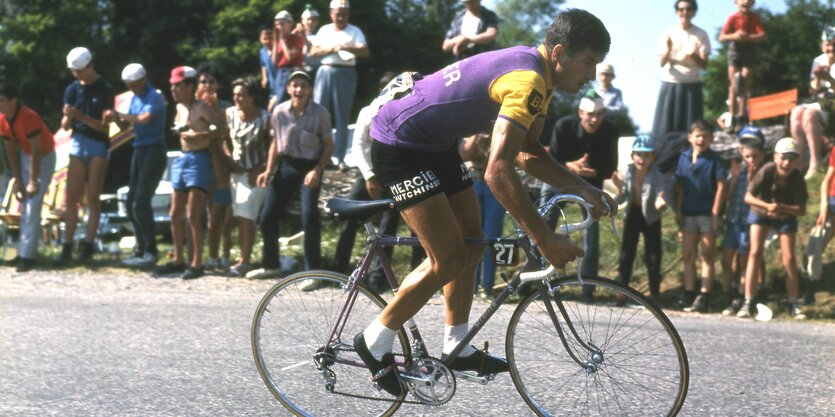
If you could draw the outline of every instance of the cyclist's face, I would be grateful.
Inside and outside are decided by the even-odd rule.
[[[552,60],[555,66],[555,80],[556,88],[564,92],[575,94],[585,85],[589,82],[595,80],[596,66],[603,61],[605,54],[595,52],[588,48],[578,52],[571,54],[561,45],[556,45],[552,51]]]

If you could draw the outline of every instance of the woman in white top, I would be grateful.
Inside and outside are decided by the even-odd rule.
[[[674,3],[679,22],[665,30],[660,39],[658,49],[660,60],[662,85],[659,93],[652,132],[654,137],[660,137],[669,132],[687,132],[691,123],[696,120],[703,118],[703,92],[701,71],[706,68],[708,57],[711,51],[710,41],[706,32],[692,24],[692,20],[698,8],[696,0],[681,0]]]
[[[835,26],[829,26],[824,28],[821,36],[823,53],[813,60],[810,75],[810,93],[817,101],[800,105],[794,108],[791,114],[790,124],[792,137],[801,149],[807,144],[809,148],[809,164],[806,173],[807,179],[817,173],[821,156],[821,143],[831,116],[831,109],[835,101]],[[823,104],[829,102],[829,107]]]

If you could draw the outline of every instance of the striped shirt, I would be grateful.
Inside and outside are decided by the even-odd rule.
[[[265,165],[270,143],[269,126],[269,113],[261,108],[258,117],[247,121],[241,120],[237,107],[226,108],[226,119],[232,146],[232,159],[243,169],[248,170]]]

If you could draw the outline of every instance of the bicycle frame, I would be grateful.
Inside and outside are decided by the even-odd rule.
[[[349,293],[325,346],[330,346],[333,341],[339,339],[344,327],[348,320],[359,290],[358,288],[375,258],[379,259],[384,273],[392,289],[396,293],[399,287],[397,280],[383,249],[389,246],[420,246],[419,240],[415,237],[381,236],[370,220],[363,224],[368,234],[366,245],[368,249],[365,255],[351,275],[348,288]],[[587,369],[594,365],[581,360],[568,343],[567,336],[557,316],[558,311],[571,335],[581,347],[591,353],[593,358],[600,354],[599,349],[583,341],[573,324],[561,299],[558,290],[551,287],[549,280],[553,275],[552,270],[546,270],[524,281],[539,281],[538,291],[564,347],[570,356],[580,367]],[[515,225],[517,238],[465,238],[465,244],[493,247],[497,243],[518,245],[526,254],[526,262],[522,267],[523,271],[535,270],[542,271],[546,263],[525,232]],[[509,282],[502,276],[508,284],[470,328],[466,336],[447,357],[444,362],[449,365],[470,342],[523,281],[523,274],[517,274]],[[410,335],[412,359],[429,356],[427,350],[414,319],[410,318],[404,325]],[[557,200],[575,202],[587,209],[588,205],[578,196],[568,195],[557,195],[539,211],[544,216],[554,209],[558,209]],[[586,219],[581,223],[564,225],[563,230],[567,232],[587,228],[593,221],[587,214]],[[487,378],[471,377],[484,385],[488,382]],[[339,362],[360,366],[364,365],[353,361],[341,361]],[[557,306],[556,310],[551,303],[551,299]]]

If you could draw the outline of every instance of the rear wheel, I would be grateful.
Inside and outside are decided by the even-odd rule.
[[[285,407],[297,415],[309,416],[354,415],[390,416],[398,409],[405,395],[395,398],[377,388],[369,381],[370,373],[353,350],[353,337],[374,320],[387,303],[378,296],[361,286],[351,310],[344,309],[349,296],[347,276],[329,271],[308,271],[292,275],[278,282],[261,300],[254,316],[251,333],[252,348],[257,369],[268,388]],[[410,352],[405,332],[401,331],[394,345],[394,354],[406,354]],[[329,345],[325,346],[338,319],[343,312],[350,316]]]
[[[512,380],[525,401],[538,416],[571,415],[594,416],[623,415],[641,416],[652,415],[676,415],[685,400],[689,381],[689,370],[685,349],[677,332],[665,314],[652,302],[639,293],[616,282],[600,278],[585,278],[584,283],[596,285],[594,300],[586,300],[582,294],[582,285],[576,277],[566,277],[551,281],[556,296],[548,296],[547,302],[553,309],[568,346],[580,363],[570,356],[560,337],[540,291],[530,295],[519,304],[509,323],[506,339],[506,347]],[[566,314],[579,337],[573,336],[554,298],[559,297]]]

